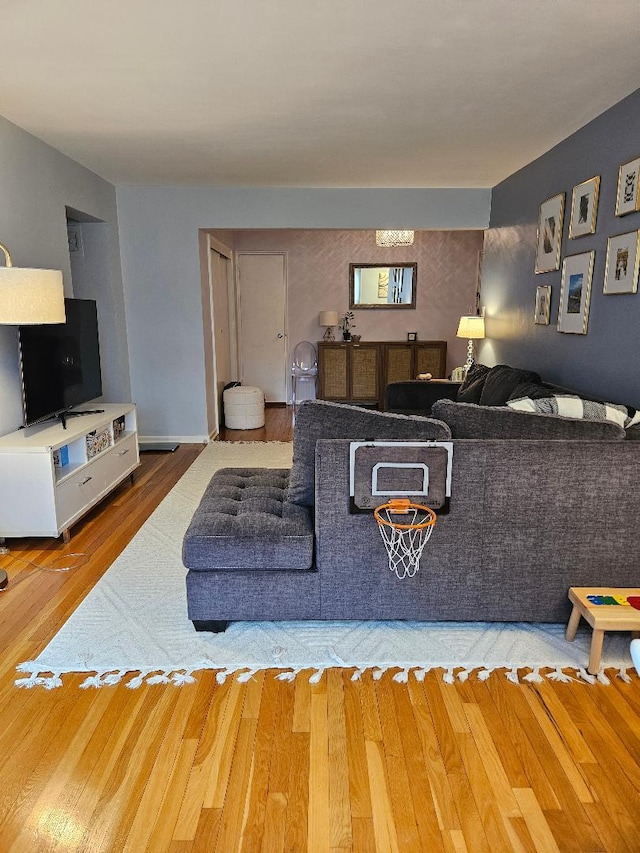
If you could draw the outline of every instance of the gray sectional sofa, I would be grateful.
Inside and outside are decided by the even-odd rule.
[[[321,401],[302,403],[294,429],[294,458],[292,470],[228,469],[215,474],[183,540],[189,618],[198,630],[222,630],[230,620],[354,619],[564,622],[569,613],[567,594],[570,586],[640,586],[640,538],[636,532],[640,510],[640,442],[627,440],[624,428],[608,421],[578,420],[553,415],[494,409],[492,421],[481,406],[446,400],[434,405],[434,418],[375,412]],[[439,516],[415,577],[400,580],[389,570],[387,556],[372,513],[353,513],[349,495],[349,451],[352,440],[446,441],[453,435],[453,461],[449,512]]]

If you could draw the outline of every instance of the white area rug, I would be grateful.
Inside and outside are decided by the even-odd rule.
[[[181,561],[181,540],[212,473],[220,467],[288,467],[291,463],[290,443],[226,443],[210,443],[38,658],[17,668],[27,676],[15,682],[20,687],[44,686],[49,689],[60,686],[65,673],[88,673],[82,687],[98,687],[124,681],[133,689],[143,682],[187,684],[198,670],[213,669],[222,683],[229,675],[245,681],[258,669],[275,668],[282,670],[278,677],[290,681],[302,670],[311,670],[311,680],[318,680],[326,667],[352,667],[354,679],[371,667],[375,678],[391,667],[397,680],[406,681],[411,673],[420,680],[429,669],[442,669],[444,680],[465,679],[473,670],[481,680],[500,667],[511,681],[552,679],[596,681],[585,672],[591,632],[583,628],[572,645],[564,641],[564,625],[472,623],[340,622],[233,623],[224,634],[196,633],[187,617],[184,568]],[[632,671],[628,634],[607,634],[598,681],[609,683],[603,669],[615,668],[626,681]]]

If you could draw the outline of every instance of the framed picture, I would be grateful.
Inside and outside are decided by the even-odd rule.
[[[603,293],[608,294],[637,293],[640,259],[640,230],[610,237],[608,241]]]
[[[587,327],[595,251],[585,253],[566,257],[563,262],[557,330],[564,333],[587,334]]]
[[[560,250],[562,237],[565,194],[561,193],[545,201],[540,205],[538,221],[535,273],[543,273],[559,269],[560,263]]]
[[[535,324],[544,325],[548,325],[550,321],[550,309],[551,289],[551,285],[541,285],[536,287],[536,293],[534,319]]]
[[[417,341],[417,332],[408,332],[407,335],[407,341],[412,342]]]
[[[619,169],[615,215],[622,216],[640,210],[640,184],[639,180],[640,166],[640,157],[621,165]]]
[[[596,227],[600,177],[596,176],[574,187],[572,198],[572,205],[569,232],[569,238],[572,239],[589,234],[595,233]]]

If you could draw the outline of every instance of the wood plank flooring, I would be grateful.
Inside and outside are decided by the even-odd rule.
[[[11,577],[0,604],[0,853],[79,851],[83,853],[193,853],[201,851],[520,851],[640,851],[640,678],[628,684],[614,678],[609,686],[551,682],[513,684],[496,672],[484,683],[473,677],[449,686],[434,672],[422,682],[395,683],[389,674],[375,681],[370,673],[353,682],[350,671],[331,669],[314,685],[301,675],[292,683],[277,681],[273,672],[263,672],[245,684],[230,679],[220,686],[211,672],[199,673],[196,683],[179,688],[160,685],[79,690],[80,676],[66,679],[62,689],[15,689],[15,665],[39,653],[203,447],[183,445],[173,454],[145,453],[133,486],[125,485],[74,528],[70,545],[48,540],[10,540],[11,554],[0,561]],[[225,431],[226,440],[290,440],[291,410],[269,408],[265,430]],[[65,553],[87,553],[86,561],[68,573],[42,569]]]

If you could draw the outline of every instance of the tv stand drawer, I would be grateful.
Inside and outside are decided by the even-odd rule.
[[[57,485],[55,492],[56,514],[59,531],[65,529],[82,515],[138,466],[137,435],[130,435],[121,439],[109,449],[102,452],[73,474]]]

